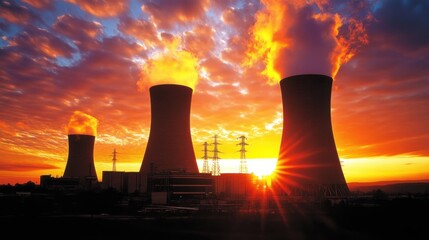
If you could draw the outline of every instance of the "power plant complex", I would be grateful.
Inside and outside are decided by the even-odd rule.
[[[146,149],[139,172],[129,172],[103,171],[103,188],[115,188],[129,193],[135,191],[151,194],[165,204],[170,199],[183,196],[202,197],[215,193],[244,196],[251,193],[251,181],[255,182],[245,168],[244,162],[246,142],[242,141],[240,173],[234,174],[221,174],[217,172],[208,172],[208,166],[200,173],[198,167],[191,138],[190,123],[191,102],[193,90],[185,86],[174,84],[163,84],[150,87],[151,119],[150,132]],[[324,75],[306,74],[284,78],[280,83],[283,108],[283,129],[279,155],[275,172],[270,185],[277,196],[308,196],[341,197],[347,196],[349,192],[342,170],[335,144],[332,128],[330,107],[332,82],[332,78]],[[68,134],[69,151],[67,163],[63,177],[83,185],[97,181],[93,155],[95,136],[79,134]],[[205,161],[207,161],[207,152],[205,152]],[[45,176],[45,182],[51,178]]]

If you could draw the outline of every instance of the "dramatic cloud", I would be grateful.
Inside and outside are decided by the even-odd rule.
[[[67,0],[68,2],[73,3],[77,5],[83,10],[97,17],[104,18],[112,17],[117,16],[123,13],[127,10],[128,10],[128,1],[105,0]]]
[[[378,29],[370,29],[378,31],[376,35],[373,33],[374,40],[379,41],[381,47],[395,48],[399,47],[405,52],[413,53],[417,51],[428,51],[428,43],[427,39],[429,39],[429,22],[426,14],[429,10],[429,2],[425,1],[382,1],[379,8],[375,11],[377,25],[373,25]]]
[[[194,21],[204,16],[206,10],[209,5],[209,0],[178,0],[174,1],[164,0],[158,0],[156,1],[151,1],[147,2],[142,6],[142,10],[151,16],[152,21],[156,24],[156,26],[162,29],[169,29],[177,25],[178,25]]]
[[[429,128],[424,124],[429,121],[429,111],[426,106],[429,102],[429,71],[427,67],[429,63],[429,41],[423,42],[426,32],[421,30],[428,26],[429,20],[418,9],[428,9],[427,4],[414,3],[406,1],[381,1],[379,7],[374,13],[375,20],[368,27],[369,43],[347,64],[340,70],[333,95],[333,123],[340,154],[344,156],[353,157],[368,155],[372,156],[406,154],[419,155],[428,155],[429,151],[423,146],[427,144],[429,136],[428,132]],[[391,14],[403,12],[401,21],[394,20]],[[414,22],[406,27],[396,27],[407,22]]]
[[[60,38],[54,35],[45,29],[38,28],[30,25],[21,33],[9,41],[10,46],[18,48],[23,52],[34,57],[45,57],[53,59],[59,57],[71,57],[74,50],[64,41]]]
[[[100,23],[92,21],[88,21],[65,14],[67,15],[62,15],[58,17],[56,22],[53,24],[52,28],[57,32],[71,39],[77,46],[83,50],[87,50],[91,49],[96,48],[97,43],[96,37],[102,33],[102,27]]]
[[[57,169],[60,167],[49,164],[39,163],[24,162],[26,163],[16,163],[13,161],[9,160],[8,162],[0,162],[0,169],[2,169],[2,171],[22,171],[43,170]]]
[[[248,47],[251,36],[249,33],[251,28],[255,21],[254,17],[258,9],[254,3],[250,2],[241,8],[234,8],[230,7],[223,10],[221,17],[222,22],[232,31],[228,38],[226,44],[226,48],[222,49],[221,54],[222,59],[234,64],[240,65],[244,61]]]
[[[150,22],[143,20],[139,20],[133,19],[129,17],[123,17],[120,22],[118,26],[118,29],[124,33],[132,36],[143,42],[146,46],[150,47],[152,46],[156,46],[160,44],[158,34],[154,25]]]
[[[53,9],[54,5],[54,1],[50,0],[23,0],[23,2],[27,3],[33,7],[40,9]]]
[[[193,30],[185,33],[184,36],[185,45],[185,49],[192,53],[199,58],[203,58],[209,56],[215,45],[214,41],[213,30],[210,26],[202,25],[196,25]]]
[[[26,7],[24,6],[18,5],[13,1],[12,1],[5,0],[0,2],[0,18],[2,18],[12,23],[20,24],[25,25],[25,24],[40,20],[40,18],[32,12]]]
[[[208,75],[207,81],[212,82],[214,83],[212,84],[225,84],[233,82],[238,80],[238,74],[234,69],[234,68],[226,63],[223,62],[217,58],[210,58],[201,63],[201,65],[206,71]]]

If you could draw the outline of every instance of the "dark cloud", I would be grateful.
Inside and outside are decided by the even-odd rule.
[[[229,7],[235,4],[236,3],[238,2],[234,0],[215,0],[217,1],[212,1],[210,2],[211,6],[216,7],[214,8],[224,9]]]
[[[102,28],[101,24],[93,21],[89,21],[82,19],[67,14],[58,17],[56,22],[52,25],[52,29],[66,37],[72,40],[74,44],[79,47],[83,51],[96,48],[97,46],[97,38],[102,32]]]
[[[18,49],[17,51],[30,56],[38,58],[44,57],[54,59],[57,57],[63,57],[70,58],[74,51],[75,50],[60,38],[54,35],[50,32],[48,30],[28,25],[24,30],[16,36],[10,39],[10,45]]]
[[[55,2],[51,0],[24,0],[22,1],[30,5],[35,8],[42,9],[47,9],[52,10],[54,8],[54,4]]]
[[[144,49],[141,46],[134,42],[131,42],[121,37],[115,36],[117,37],[114,37],[104,38],[101,45],[101,49],[102,49],[107,52],[111,52],[115,54],[116,56],[130,60],[134,57],[140,57],[145,55]]]
[[[232,7],[224,9],[221,16],[222,21],[226,24],[231,31],[230,35],[228,37],[226,46],[228,47],[222,50],[221,53],[222,59],[234,64],[241,64],[246,56],[246,52],[248,47],[250,37],[249,32],[250,27],[254,24],[254,15],[258,9],[256,5],[250,2],[240,8],[232,8]]]
[[[209,0],[178,0],[174,1],[164,0],[158,0],[156,1],[148,1],[143,4],[142,10],[151,16],[152,20],[159,28],[164,29],[170,29],[175,26],[179,24],[184,24],[198,19],[203,17],[209,5]]]
[[[132,61],[131,57],[136,56],[141,52],[141,47],[135,43],[131,43],[119,37],[114,37],[112,38],[107,38],[100,42],[96,50],[86,52],[82,59],[74,66],[62,68],[59,72],[60,88],[64,88],[77,95],[86,96],[90,96],[94,88],[107,88],[119,86],[123,80],[130,81],[136,81],[132,75],[133,68],[135,65]]]
[[[0,20],[0,31],[6,32],[9,31],[10,28],[9,25],[8,26],[5,22],[1,22]]]
[[[380,5],[374,13],[375,23],[370,26],[369,31],[372,36],[372,41],[377,41],[380,45],[380,47],[389,47],[398,48],[406,52],[427,51],[429,48],[429,20],[428,16],[429,8],[429,1],[408,0],[410,1],[383,1],[379,3]]]
[[[118,27],[119,30],[124,33],[132,36],[145,43],[145,45],[149,46],[155,46],[159,44],[159,39],[156,28],[155,27],[151,22],[143,20],[138,20],[127,16],[123,16],[120,20]]]
[[[19,5],[14,1],[11,1],[5,0],[0,2],[0,18],[2,18],[12,23],[20,24],[23,25],[37,21],[40,21],[40,18],[25,6]]]
[[[128,1],[120,1],[98,0],[65,0],[68,2],[73,3],[77,5],[83,10],[97,17],[104,18],[112,17],[117,16],[127,11],[128,9]]]
[[[429,128],[427,124],[429,120],[429,111],[427,107],[429,103],[429,48],[429,40],[423,38],[426,33],[423,29],[429,21],[419,13],[419,9],[425,9],[426,5],[419,1],[383,1],[378,7],[374,14],[375,21],[371,22],[368,33],[369,43],[347,64],[343,66],[339,73],[333,94],[333,116],[335,132],[339,140],[337,144],[342,154],[354,156],[369,156],[402,154],[423,155],[429,155]],[[417,36],[423,39],[414,38]]]
[[[30,162],[20,163],[13,160],[9,160],[4,162],[0,162],[0,169],[2,169],[2,171],[16,171],[20,172],[27,171],[42,170],[59,169],[59,167],[54,165],[42,163],[32,163]]]

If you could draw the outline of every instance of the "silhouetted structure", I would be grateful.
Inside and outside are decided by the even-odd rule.
[[[82,184],[90,184],[97,181],[97,177],[94,162],[93,152],[94,150],[95,136],[78,134],[69,134],[68,137],[68,143],[69,147],[67,164],[64,173],[64,178],[79,178]]]
[[[187,201],[191,202],[193,201],[199,203],[199,201],[206,198],[207,196],[212,194],[214,186],[211,174],[174,172],[165,172],[167,173],[152,174],[148,176],[148,190],[151,194],[151,200],[153,204],[166,204],[166,203]]]
[[[203,166],[202,173],[210,173],[209,165],[208,160],[208,153],[207,155],[208,151],[208,143],[206,142],[204,142],[203,147],[204,145],[204,149],[203,152],[204,150],[203,162]]]
[[[103,177],[102,186],[103,189],[114,189],[122,193],[133,193],[139,191],[140,181],[140,173],[138,172],[131,172],[109,171],[103,171],[102,174]]]
[[[41,175],[40,178],[40,185],[43,189],[54,190],[66,191],[69,192],[78,191],[82,189],[82,184],[80,180],[80,178],[74,177],[68,178],[64,177],[58,178],[53,177],[50,175]]]
[[[283,110],[283,130],[279,157],[276,168],[276,175],[275,186],[278,191],[287,193],[291,195],[312,196],[343,196],[347,195],[349,191],[343,174],[334,140],[331,123],[330,103],[331,99],[332,78],[324,75],[309,74],[307,75],[298,75],[285,78],[280,83],[282,96]]]
[[[224,173],[219,176],[213,176],[215,188],[216,197],[220,200],[242,200],[249,199],[257,197],[254,193],[257,191],[257,186],[256,181],[257,177],[253,174],[247,173]]]
[[[239,139],[241,139],[241,141],[238,145],[241,147],[239,151],[240,151],[240,164],[239,173],[247,173],[248,171],[246,159],[246,154],[244,154],[248,151],[245,148],[246,145],[250,145],[245,142],[246,139],[248,139],[244,136],[240,136]]]
[[[117,153],[116,148],[114,148],[114,150],[112,154],[112,171],[115,172],[116,170],[116,164],[117,160],[116,156],[118,152]]]
[[[212,153],[213,151],[212,166],[212,175],[215,176],[219,176],[220,174],[219,155],[217,155],[221,152],[218,149],[218,145],[220,145],[220,144],[217,140],[217,135],[214,135],[214,142],[212,143],[213,147]]]
[[[151,111],[151,126],[149,138],[147,146],[141,167],[140,172],[144,175],[151,173],[181,170],[185,172],[198,173],[198,168],[192,142],[190,131],[190,113],[192,93],[192,89],[186,86],[170,84],[163,84],[150,87]]]

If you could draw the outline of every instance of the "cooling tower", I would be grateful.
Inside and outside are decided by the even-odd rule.
[[[87,135],[76,134],[68,135],[68,140],[69,148],[67,164],[65,170],[63,177],[76,177],[81,179],[81,183],[89,180],[96,181],[97,177],[94,164],[93,152],[94,148],[95,136]]]
[[[281,190],[291,195],[346,196],[349,191],[342,170],[335,144],[331,122],[330,104],[331,98],[332,78],[324,75],[309,74],[307,75],[297,75],[285,78],[280,83],[283,107],[283,129],[279,157],[276,168],[277,179],[276,181]]]
[[[170,84],[163,84],[150,87],[151,115],[151,124],[149,137],[147,146],[141,167],[140,172],[144,174],[159,172],[178,171],[193,173],[198,173],[198,168],[192,142],[190,130],[190,114],[192,93],[192,89],[186,86]]]

